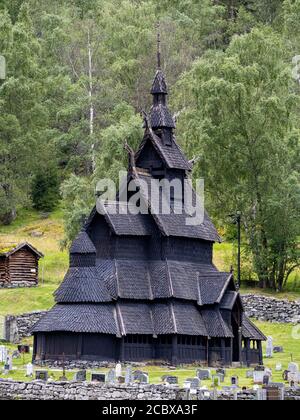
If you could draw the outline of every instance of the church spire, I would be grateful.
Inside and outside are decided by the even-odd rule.
[[[151,125],[154,130],[164,128],[171,129],[171,130],[175,128],[175,124],[170,112],[167,106],[167,98],[168,92],[167,85],[164,74],[161,68],[161,45],[160,26],[158,22],[157,29],[157,70],[152,84],[151,93],[153,96],[153,105],[151,109]]]

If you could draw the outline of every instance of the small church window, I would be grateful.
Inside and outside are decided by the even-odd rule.
[[[167,146],[171,147],[172,145],[172,131],[169,129],[163,129],[162,136],[163,142],[165,146]]]

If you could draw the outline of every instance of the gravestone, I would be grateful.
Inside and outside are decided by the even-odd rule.
[[[0,363],[5,363],[7,361],[8,351],[6,347],[4,346],[0,346]]]
[[[120,377],[121,375],[122,377],[122,366],[120,362],[116,365],[115,370],[116,378]]]
[[[257,389],[257,400],[262,401],[266,401],[267,399],[267,391],[264,389]]]
[[[297,363],[291,362],[290,364],[289,362],[288,369],[291,373],[298,373],[299,371],[299,367]]]
[[[225,375],[221,373],[217,373],[217,375],[215,375],[220,377],[220,383],[224,383],[225,379]]]
[[[209,380],[211,378],[211,374],[209,370],[198,369],[196,374],[197,376],[200,380],[200,381],[205,380]]]
[[[224,376],[225,378],[226,374],[226,369],[222,368],[218,368],[216,371],[216,373]]]
[[[42,370],[38,370],[35,372],[35,376],[36,380],[37,380],[46,381],[44,382],[48,381],[49,377],[48,375],[48,371]]]
[[[149,375],[145,373],[141,374],[139,378],[139,382],[142,384],[149,384]]]
[[[87,374],[86,370],[82,370],[80,371],[79,371],[75,373],[75,378],[74,376],[75,381],[80,382],[85,382],[87,378]]]
[[[170,385],[177,385],[178,383],[178,377],[174,376],[165,376],[164,378],[164,382],[168,383]]]
[[[265,367],[263,365],[259,365],[255,367],[254,370],[255,371],[260,372],[258,371],[263,372],[265,371]]]
[[[231,379],[231,385],[234,386],[238,386],[239,384],[239,378],[236,376],[232,376]]]
[[[115,369],[111,369],[108,373],[107,378],[107,383],[112,384],[114,384],[116,381],[116,374]]]
[[[268,358],[272,358],[273,356],[273,339],[270,335],[267,339],[266,353],[266,357]]]
[[[279,346],[274,346],[273,352],[276,353],[283,353],[284,351],[283,347]]]
[[[132,367],[130,366],[129,365],[126,369],[125,378],[125,383],[128,385],[132,383],[133,381]]]
[[[281,363],[277,363],[275,368],[276,372],[281,372],[282,370],[282,364]]]
[[[32,377],[33,375],[33,365],[32,363],[28,363],[26,366],[26,377]]]
[[[186,381],[190,381],[191,387],[189,388],[194,389],[198,390],[200,388],[201,384],[201,382],[199,378],[197,377],[193,378],[186,379],[188,380]]]
[[[6,362],[7,367],[8,365],[8,370],[11,371],[12,371],[13,367],[13,365],[12,360],[13,360],[11,355],[7,355]]]
[[[283,401],[284,399],[284,393],[285,389],[284,384],[274,383],[269,383],[268,385],[264,387],[264,389],[266,392],[266,399],[269,401]]]
[[[270,380],[270,376],[266,375],[264,375],[263,380],[263,385],[266,386],[269,384]]]
[[[254,374],[253,370],[248,370],[246,373],[246,378],[249,379],[253,379]]]
[[[141,376],[145,375],[148,376],[148,374],[149,373],[145,372],[139,370],[137,370],[133,372],[133,379],[134,381],[141,382]]]
[[[92,382],[105,383],[106,379],[106,375],[102,373],[92,372],[91,376],[91,380]]]
[[[265,375],[265,372],[263,371],[255,371],[254,370],[253,379],[254,384],[261,384],[263,383],[263,379]]]
[[[213,375],[212,378],[212,386],[215,387],[220,387],[221,379],[220,381],[220,376],[216,375]]]
[[[288,376],[290,372],[289,370],[285,370],[283,373],[283,379],[284,381],[288,381]]]

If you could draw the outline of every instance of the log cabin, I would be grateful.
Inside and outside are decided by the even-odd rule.
[[[116,202],[103,204],[104,211],[93,210],[85,226],[73,243],[70,250],[70,266],[63,282],[55,294],[56,305],[33,327],[34,343],[33,361],[38,362],[51,360],[140,361],[165,361],[173,364],[184,363],[195,363],[212,366],[228,366],[235,362],[249,365],[263,363],[262,342],[266,338],[246,316],[232,273],[219,272],[213,263],[213,245],[221,239],[206,211],[202,223],[193,227],[187,221],[190,215],[184,211],[180,214],[174,208],[179,205],[174,194],[170,199],[172,211],[168,214],[161,214],[153,211],[153,202],[143,190],[152,180],[177,179],[183,181],[191,176],[192,166],[183,153],[174,136],[175,123],[167,105],[168,90],[164,74],[159,66],[152,85],[153,105],[149,115],[145,117],[145,133],[139,149],[135,155],[129,149],[128,185],[133,179],[140,189],[145,205],[149,210],[147,214],[131,214],[128,201],[122,201],[120,192],[116,198]],[[110,210],[110,205],[116,205],[116,212]]]
[[[39,261],[44,255],[28,243],[23,243],[19,245],[9,245],[0,247],[0,288],[34,287],[38,285],[39,273]]]

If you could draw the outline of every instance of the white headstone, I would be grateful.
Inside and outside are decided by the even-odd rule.
[[[270,335],[267,339],[266,353],[266,357],[268,358],[272,358],[273,356],[273,339]]]
[[[298,373],[299,371],[299,367],[297,363],[295,363],[293,362],[289,364],[288,369],[291,373]]]
[[[0,346],[0,363],[6,363],[8,354],[7,348],[4,346]]]
[[[32,363],[28,363],[26,367],[26,376],[28,377],[32,377],[33,375],[33,365]]]
[[[118,378],[122,376],[122,367],[121,363],[118,363],[116,366],[115,370],[116,374],[116,378]]]
[[[263,371],[255,371],[254,370],[253,377],[254,384],[261,384],[263,383],[263,379],[265,375],[265,372]]]
[[[281,372],[282,370],[282,364],[281,363],[277,363],[276,366],[275,370],[277,371],[275,372]]]

